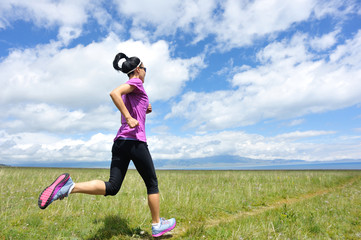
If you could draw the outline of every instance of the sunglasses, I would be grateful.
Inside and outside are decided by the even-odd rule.
[[[146,73],[146,68],[144,67],[138,67],[144,70]]]

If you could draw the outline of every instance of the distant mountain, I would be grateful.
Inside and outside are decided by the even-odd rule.
[[[220,156],[216,156],[200,158],[176,160],[160,160],[154,159],[154,164],[157,169],[202,170],[283,170],[298,170],[303,169],[307,170],[320,169],[324,169],[335,170],[340,169],[361,170],[361,159],[343,159],[331,161],[308,161],[293,159],[295,160],[276,159],[272,160],[256,159],[227,155]],[[110,159],[109,161],[93,162],[54,162],[56,163],[48,162],[47,163],[41,162],[27,162],[11,165],[17,167],[44,167],[67,168],[110,168]],[[134,166],[131,162],[130,168],[134,168]],[[5,165],[0,163],[0,166],[7,166]]]
[[[361,169],[361,159],[347,159],[331,161],[315,161],[293,160],[278,159],[272,160],[255,159],[233,156],[221,155],[223,156],[216,156],[201,158],[178,160],[154,160],[155,168],[166,169],[209,169],[224,170],[228,169],[241,170],[247,170],[286,169],[357,169]]]

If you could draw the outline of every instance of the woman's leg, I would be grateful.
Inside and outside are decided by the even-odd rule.
[[[159,204],[160,206],[159,193],[155,193],[157,194],[148,194],[148,204],[151,212],[152,218],[152,223],[159,223],[160,219],[160,214],[159,216],[160,209]]]
[[[77,183],[75,183],[75,185],[72,191],[71,190],[71,194],[76,193],[82,193],[94,195],[105,195],[106,193],[106,186],[104,181],[98,180],[92,180],[92,181]]]
[[[116,195],[120,189],[121,186],[126,174],[130,160],[126,153],[129,147],[126,141],[122,140],[118,140],[114,142],[112,149],[112,160],[110,168],[110,174],[109,181],[105,182],[100,180],[94,180],[86,182],[76,183],[71,193],[82,193],[94,195]]]
[[[158,183],[156,174],[153,162],[148,148],[146,143],[142,142],[134,142],[134,146],[131,150],[131,156],[135,166],[137,170],[141,176],[144,181],[147,188],[148,200],[148,204],[151,212],[152,218],[152,223],[159,223],[160,219],[159,212],[160,211],[159,202],[160,202],[159,197]]]

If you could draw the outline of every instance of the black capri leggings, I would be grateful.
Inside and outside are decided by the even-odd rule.
[[[158,183],[153,162],[150,153],[148,149],[147,143],[139,141],[131,140],[127,140],[117,139],[114,143],[112,149],[112,160],[110,170],[110,174],[109,181],[105,182],[106,188],[106,192],[105,196],[110,195],[114,196],[119,192],[129,166],[130,160],[132,160],[137,170],[141,176],[144,181],[147,188],[147,194],[154,194],[159,192],[158,187]]]

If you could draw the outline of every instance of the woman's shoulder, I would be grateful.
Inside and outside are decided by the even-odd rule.
[[[141,79],[137,78],[134,78],[130,79],[125,83],[135,87],[137,89],[136,92],[140,91],[141,92],[145,92],[144,86],[143,85],[143,81],[142,83]]]
[[[137,84],[143,85],[143,83],[141,79],[137,78],[133,78],[129,79],[126,83],[132,85],[132,84],[136,84],[139,85]]]

